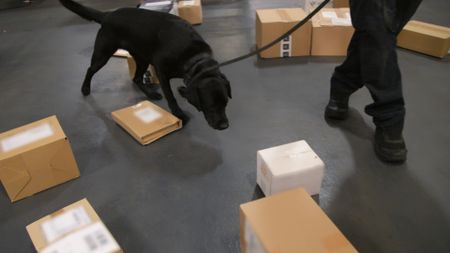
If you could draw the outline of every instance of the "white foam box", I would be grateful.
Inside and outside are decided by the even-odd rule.
[[[315,195],[320,193],[321,183],[323,178],[325,166],[323,162],[305,140],[295,142],[258,151],[257,154],[257,183],[260,187],[265,195],[268,196],[295,188],[302,187],[311,195]]]

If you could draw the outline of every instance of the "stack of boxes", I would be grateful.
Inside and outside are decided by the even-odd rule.
[[[257,151],[257,183],[267,198],[265,198],[247,203],[240,206],[240,247],[242,253],[288,253],[311,252],[324,253],[333,252],[352,253],[357,251],[309,195],[319,194],[324,173],[325,165],[315,152],[311,148],[305,140],[291,143]]]
[[[348,0],[333,0],[333,8],[324,8],[313,17],[311,21],[306,22],[303,26],[279,43],[260,53],[260,58],[278,58],[302,56],[346,56],[348,47],[354,32],[352,24]],[[450,48],[450,28],[435,25],[417,21],[410,21],[404,28],[398,37],[398,46],[406,49],[437,57],[442,58],[448,55]],[[300,8],[285,8],[283,9],[264,9],[256,11],[256,44],[259,49],[266,45],[288,31],[300,21],[306,17],[305,11]],[[317,3],[312,1],[306,1],[305,6],[310,11],[315,8]]]
[[[348,46],[354,31],[351,21],[350,12],[348,8],[333,9],[330,8],[321,10],[311,21],[306,22],[303,26],[281,42],[259,54],[261,58],[272,58],[302,56],[346,56]],[[256,41],[258,49],[263,47],[289,30],[301,20],[305,18],[306,14],[302,8],[287,8],[285,9],[271,9],[257,10],[256,15]]]

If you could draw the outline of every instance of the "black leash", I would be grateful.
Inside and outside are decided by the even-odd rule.
[[[330,0],[325,0],[302,20],[294,26],[288,31],[270,43],[256,50],[249,53],[221,63],[217,66],[224,66],[232,64],[250,57],[254,55],[258,54],[267,49],[273,46],[285,38],[289,36],[294,32],[301,27],[306,23],[330,2]]]

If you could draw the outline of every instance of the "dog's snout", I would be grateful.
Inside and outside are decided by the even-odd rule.
[[[229,127],[229,123],[226,121],[221,122],[219,123],[217,128],[219,129],[217,130],[224,130],[228,128]]]

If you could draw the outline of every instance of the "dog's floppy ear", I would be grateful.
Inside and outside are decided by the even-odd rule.
[[[198,111],[201,111],[200,101],[197,88],[191,88],[183,87],[179,87],[178,90],[181,96],[188,100],[188,102],[192,104]]]
[[[195,106],[198,111],[201,111],[200,102],[197,90],[196,88],[187,89],[189,88],[185,87],[181,86],[183,87],[179,87],[178,90],[181,96],[186,99],[188,100],[188,102]]]
[[[230,83],[227,79],[226,84],[228,95],[229,98],[232,99],[231,90],[231,88]]]
[[[221,74],[221,78],[225,81],[225,85],[227,90],[228,97],[231,99],[232,97],[231,92],[231,88],[229,80],[228,80],[224,74]]]
[[[187,98],[190,103],[195,106],[198,111],[202,111],[200,103],[200,99],[198,93],[198,88],[191,88],[193,89],[189,89],[187,94]]]

